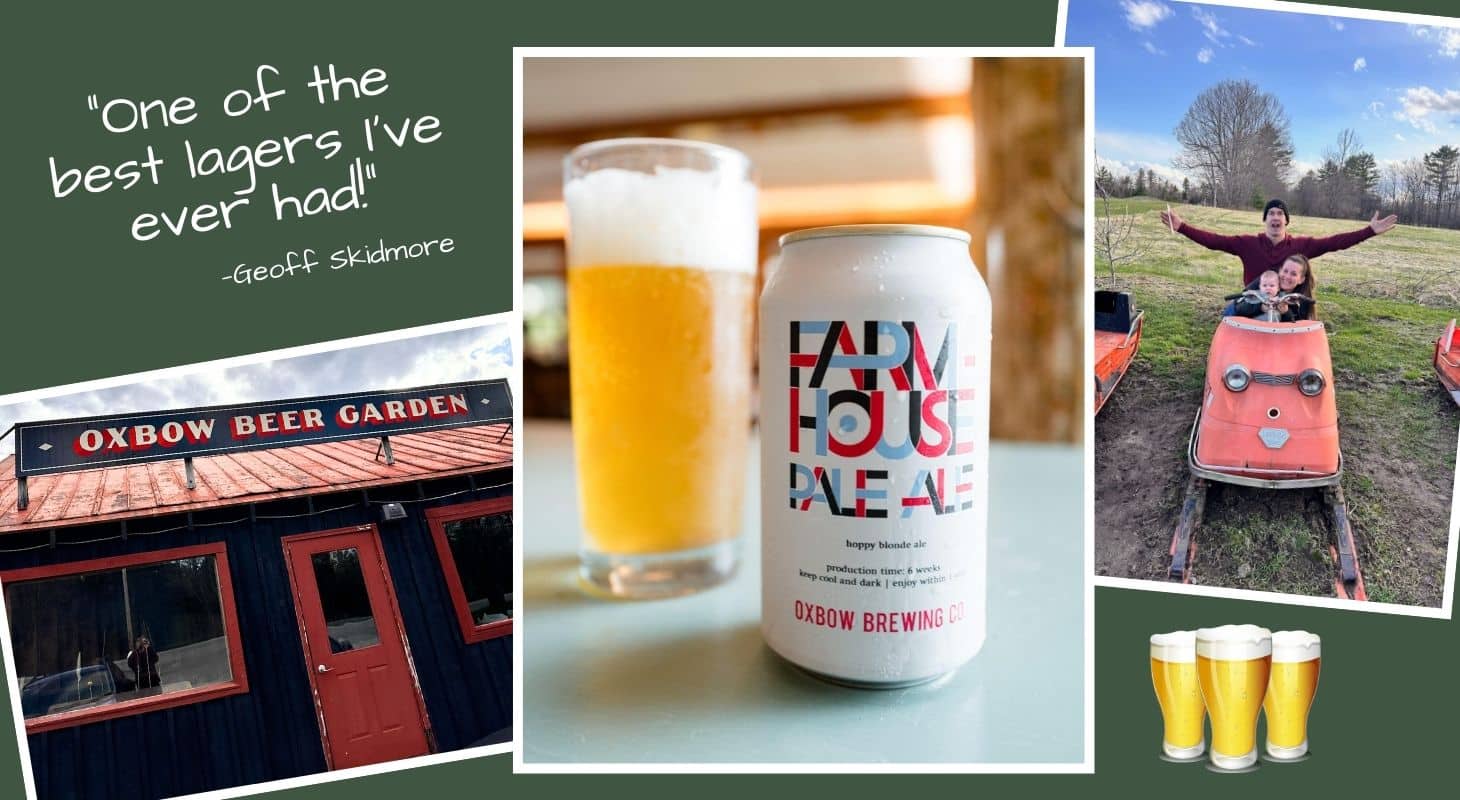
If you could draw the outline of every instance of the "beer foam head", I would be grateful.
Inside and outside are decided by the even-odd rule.
[[[1273,662],[1302,662],[1320,658],[1320,636],[1304,631],[1278,631],[1271,635]]]
[[[1272,635],[1268,629],[1253,625],[1225,625],[1220,627],[1199,629],[1196,633],[1196,646],[1198,655],[1209,659],[1232,660],[1248,660],[1266,657],[1272,653]]]
[[[754,273],[757,267],[758,227],[755,184],[741,176],[683,168],[658,167],[653,174],[628,169],[604,168],[568,180],[563,191],[569,216],[568,267],[599,265],[660,265]]]
[[[1154,634],[1150,637],[1150,657],[1161,661],[1183,663],[1194,663],[1196,659],[1196,635],[1194,631],[1177,631],[1173,632]]]

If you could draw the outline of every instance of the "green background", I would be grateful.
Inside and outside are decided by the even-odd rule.
[[[681,3],[508,4],[195,4],[100,10],[85,5],[8,7],[0,18],[4,144],[0,154],[0,345],[8,349],[0,393],[506,310],[511,305],[511,46],[560,44],[1043,45],[1053,41],[1055,0],[1030,0],[1018,4],[846,3],[835,6],[758,1],[709,6]],[[1096,776],[740,776],[710,780],[693,776],[512,776],[507,755],[416,769],[279,793],[289,798],[571,795],[729,796],[770,789],[854,797],[985,791],[1049,795],[1228,797],[1243,792],[1359,795],[1449,785],[1450,713],[1459,703],[1456,623],[1366,613],[1101,589],[1096,592]],[[347,138],[366,111],[388,118],[435,113],[447,133],[440,142],[376,156],[380,177],[368,185],[369,209],[301,222],[272,222],[262,193],[237,229],[136,244],[127,233],[130,217],[145,210],[225,198],[231,180],[167,181],[162,187],[55,201],[48,193],[46,155],[66,156],[72,164],[137,157],[146,141],[180,160],[180,139],[230,146],[267,136],[340,126]],[[1157,760],[1161,724],[1149,681],[1146,640],[1150,633],[1228,622],[1308,629],[1324,637],[1324,671],[1312,719],[1313,759],[1233,777]],[[445,236],[459,242],[452,257],[312,276],[251,287],[231,287],[216,277],[239,261],[270,263],[288,249]],[[206,116],[187,128],[144,134],[104,135],[83,98],[195,94]],[[331,63],[357,71],[378,65],[390,72],[390,93],[323,109],[306,96],[302,76],[312,63]],[[251,84],[257,63],[279,66],[290,91],[271,112],[228,121],[215,111],[223,92]],[[297,189],[344,182],[345,153],[325,165],[261,173]],[[23,796],[16,743],[0,735],[0,798]],[[1452,0],[1378,0],[1361,6],[1433,14],[1454,13]],[[11,720],[0,697],[0,719]]]
[[[510,55],[507,24],[488,15],[424,6],[367,7],[249,2],[241,4],[140,5],[95,12],[36,5],[4,17],[5,94],[3,171],[4,279],[0,291],[0,340],[11,353],[0,373],[0,393],[509,310],[512,306]],[[135,241],[130,230],[135,215],[234,199],[233,190],[248,185],[245,174],[189,178],[184,139],[197,151],[338,128],[344,148],[327,162],[306,142],[296,163],[259,171],[259,187],[232,228]],[[323,258],[343,246],[406,243],[445,237],[455,240],[454,252],[412,261],[329,270],[244,286],[222,280],[237,264],[272,265],[309,246]],[[144,180],[131,189],[53,197],[47,158],[54,155],[60,169],[144,158],[149,143],[164,160],[159,186]],[[109,134],[85,101],[89,94],[145,100],[190,96],[197,101],[198,119],[184,126]],[[275,221],[269,182],[296,197],[317,186],[342,187],[355,156],[376,166],[377,177],[367,182],[363,209]],[[334,64],[343,76],[378,66],[387,72],[389,89],[382,95],[320,104],[308,86],[313,66]],[[364,149],[362,120],[368,115],[399,128],[403,119],[432,114],[441,120],[441,139],[398,149],[378,133],[375,153]],[[265,82],[288,93],[232,119],[221,110],[229,91],[256,87],[255,68],[262,63],[280,70]]]

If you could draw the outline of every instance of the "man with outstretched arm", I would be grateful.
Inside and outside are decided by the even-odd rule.
[[[1204,247],[1237,255],[1243,262],[1243,285],[1252,284],[1265,271],[1277,269],[1291,255],[1300,254],[1312,259],[1329,252],[1348,248],[1391,229],[1397,224],[1397,214],[1381,218],[1376,210],[1368,225],[1356,230],[1325,237],[1291,236],[1287,231],[1289,219],[1285,203],[1279,199],[1271,199],[1265,206],[1263,212],[1264,230],[1259,234],[1236,235],[1218,234],[1194,227],[1172,211],[1161,211],[1161,220],[1172,229]]]

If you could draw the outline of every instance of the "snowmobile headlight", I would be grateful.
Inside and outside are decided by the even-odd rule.
[[[1325,385],[1325,380],[1323,375],[1319,370],[1310,368],[1302,372],[1298,377],[1298,387],[1303,394],[1307,396],[1315,396],[1321,393]]]
[[[1233,364],[1226,369],[1223,376],[1224,383],[1229,390],[1239,392],[1245,390],[1250,383],[1252,378],[1251,372],[1244,366],[1240,364]]]

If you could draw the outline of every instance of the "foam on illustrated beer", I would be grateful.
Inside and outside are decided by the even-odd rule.
[[[1247,772],[1257,765],[1256,731],[1260,712],[1266,717],[1266,761],[1288,764],[1306,759],[1309,753],[1307,723],[1317,686],[1321,659],[1320,636],[1304,631],[1280,631],[1273,633],[1256,625],[1226,625],[1198,630],[1156,634],[1150,637],[1151,674],[1163,720],[1163,759],[1170,761],[1197,761],[1206,747],[1203,737],[1203,717],[1211,720],[1210,770],[1221,772]]]
[[[1163,719],[1162,753],[1167,760],[1182,762],[1200,760],[1205,752],[1204,725],[1206,712],[1198,676],[1195,631],[1176,631],[1168,633],[1155,634],[1150,637],[1150,660],[1152,679]]]
[[[1272,662],[1268,686],[1263,704],[1267,723],[1266,754],[1273,761],[1295,761],[1306,757],[1309,749],[1307,723],[1310,709],[1316,695],[1321,659],[1321,642],[1319,636],[1305,631],[1279,631],[1272,634]]]
[[[1257,763],[1256,728],[1267,689],[1272,659],[1272,637],[1268,629],[1253,625],[1224,625],[1219,627],[1197,629],[1196,636],[1198,676],[1202,694],[1212,726],[1210,754],[1211,767],[1221,770],[1239,771],[1250,768]]]
[[[782,254],[762,293],[760,320],[762,535],[762,631],[772,650],[817,676],[856,686],[891,688],[929,681],[957,668],[977,654],[985,636],[988,402],[990,374],[991,305],[989,294],[968,254],[969,234],[954,229],[912,225],[862,225],[811,229],[782,236]]]

